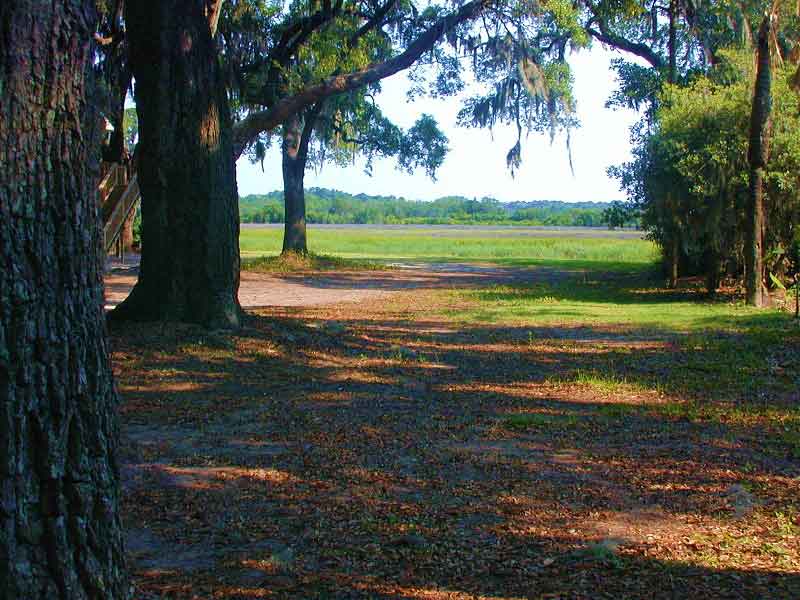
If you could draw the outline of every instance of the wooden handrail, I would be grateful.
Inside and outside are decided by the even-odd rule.
[[[127,183],[127,168],[123,165],[115,163],[103,163],[109,167],[105,167],[105,172],[98,186],[100,194],[100,201],[101,205],[105,203],[116,187]]]
[[[140,199],[140,192],[138,184],[137,176],[134,174],[125,189],[120,195],[118,200],[110,208],[107,218],[104,219],[104,228],[105,248],[108,253],[123,229],[125,223],[130,215],[136,204]]]
[[[104,163],[101,181],[98,187],[101,214],[103,219],[104,246],[107,252],[111,250],[113,245],[121,233],[124,225],[140,198],[140,194],[136,174],[131,172],[131,165],[116,163]]]

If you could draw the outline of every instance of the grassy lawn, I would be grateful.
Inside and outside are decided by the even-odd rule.
[[[778,310],[760,310],[745,306],[741,298],[727,295],[710,301],[699,287],[668,291],[642,274],[589,272],[559,281],[450,292],[441,314],[456,321],[477,327],[526,329],[530,347],[546,351],[584,354],[581,364],[553,375],[550,382],[578,385],[604,394],[619,395],[654,392],[667,399],[658,405],[623,407],[622,412],[659,414],[667,417],[730,424],[759,422],[771,434],[769,440],[800,460],[800,322]]]
[[[457,315],[474,322],[493,323],[527,322],[539,325],[568,324],[583,326],[596,325],[611,325],[634,330],[659,330],[667,332],[698,332],[709,329],[737,332],[749,331],[756,326],[772,329],[780,329],[791,323],[786,314],[777,311],[761,310],[745,306],[741,298],[723,294],[718,299],[709,299],[702,288],[690,286],[677,290],[664,289],[655,271],[636,273],[611,272],[587,269],[582,274],[557,281],[542,281],[530,285],[500,286],[465,291],[458,297],[474,301],[472,308]]]

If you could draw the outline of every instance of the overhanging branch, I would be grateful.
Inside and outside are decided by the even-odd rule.
[[[288,117],[325,98],[371,84],[410,67],[421,55],[430,50],[443,35],[465,22],[476,17],[493,4],[494,0],[471,0],[458,10],[443,17],[419,36],[400,54],[393,58],[350,73],[332,76],[317,84],[309,86],[297,94],[280,100],[268,109],[252,113],[233,127],[233,135],[234,157],[238,158],[247,146],[255,140],[260,133],[273,129],[285,121]]]
[[[654,68],[659,69],[664,68],[664,62],[662,58],[649,47],[645,44],[633,42],[609,31],[602,21],[598,21],[599,30],[587,25],[586,30],[587,33],[602,43],[644,59]]]

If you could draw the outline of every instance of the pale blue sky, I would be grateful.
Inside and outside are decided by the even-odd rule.
[[[403,196],[410,199],[430,200],[447,194],[474,197],[492,196],[503,201],[529,200],[604,201],[624,199],[615,181],[607,177],[605,168],[630,158],[629,128],[637,117],[635,111],[605,109],[604,104],[616,84],[608,62],[616,55],[597,44],[592,48],[569,56],[574,73],[578,115],[582,126],[572,132],[571,146],[575,175],[570,172],[565,138],[558,138],[550,145],[549,135],[532,135],[523,141],[523,165],[513,179],[506,168],[505,155],[514,142],[515,131],[510,127],[497,127],[492,131],[455,127],[460,102],[454,98],[439,100],[421,99],[411,104],[405,98],[406,78],[402,73],[384,81],[378,101],[384,113],[398,125],[408,128],[423,111],[434,115],[450,141],[450,151],[434,183],[421,170],[411,175],[396,170],[393,160],[375,160],[372,178],[364,174],[362,161],[343,169],[327,163],[320,172],[308,171],[305,179],[306,187],[328,187],[348,192]],[[262,173],[260,165],[253,165],[243,158],[237,164],[239,194],[263,193],[282,188],[280,158],[277,147],[268,152]]]

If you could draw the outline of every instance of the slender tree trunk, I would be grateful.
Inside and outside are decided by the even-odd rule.
[[[768,160],[772,123],[771,70],[771,60],[769,44],[771,24],[770,16],[765,16],[760,28],[758,37],[757,64],[750,127],[748,159],[750,166],[745,257],[746,263],[746,274],[745,287],[747,304],[758,307],[765,305],[765,293],[763,283],[764,176]]]
[[[130,73],[126,66],[122,66],[123,72],[116,84],[116,88],[112,90],[112,106],[109,120],[114,127],[114,131],[112,132],[109,147],[109,153],[106,159],[110,162],[123,162],[127,155],[124,126],[125,100],[131,80]]]
[[[704,256],[704,268],[706,276],[706,283],[707,291],[710,296],[716,295],[720,284],[720,274],[721,262],[719,253],[713,247],[707,247]]]
[[[678,7],[678,0],[670,0],[669,7],[668,53],[668,79],[669,83],[674,84],[677,79],[677,29]]]
[[[668,287],[672,289],[677,288],[679,275],[680,249],[680,239],[676,231],[673,235],[671,242],[670,254],[669,277]]]
[[[108,162],[122,162],[126,155],[126,148],[124,130],[124,123],[125,101],[131,82],[131,74],[127,61],[127,50],[122,29],[123,13],[123,0],[115,0],[107,17],[110,36],[101,47],[104,54],[102,79],[99,83],[103,91],[96,96],[103,96],[105,101],[103,112],[114,128],[110,136],[110,141],[104,150],[104,160]]]
[[[212,327],[238,326],[240,315],[238,293],[240,260],[238,242],[239,229],[238,200],[231,136],[231,123],[223,79],[203,0],[141,0],[126,3],[126,18],[131,68],[136,81],[135,92],[140,132],[137,171],[142,197],[142,253],[139,278],[130,296],[112,314],[112,318],[153,320],[168,319],[189,321]]]
[[[323,103],[319,102],[304,112],[303,117],[296,115],[289,118],[283,125],[282,166],[284,185],[285,219],[285,228],[282,253],[292,252],[304,255],[308,253],[306,231],[306,211],[304,191],[304,176],[307,163],[309,145],[317,118],[322,109]]]
[[[84,94],[91,81],[91,49],[96,17],[92,0],[62,0],[58,2],[0,1],[0,288],[0,598],[35,600],[114,600],[128,598],[118,500],[116,395],[108,355],[103,312],[102,230],[99,223],[97,189],[101,123]]]
[[[290,252],[304,255],[308,253],[306,231],[306,212],[304,192],[304,176],[306,165],[306,153],[301,151],[302,124],[299,117],[295,116],[286,121],[283,127],[282,166],[284,189],[285,219],[285,227],[282,252],[286,253]]]
[[[123,252],[133,252],[134,234],[135,209],[125,222],[119,237],[122,241]]]

